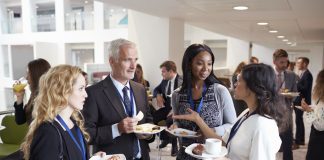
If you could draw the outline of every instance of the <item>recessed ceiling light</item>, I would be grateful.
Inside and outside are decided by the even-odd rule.
[[[89,2],[87,1],[83,1],[87,4]]]
[[[113,13],[114,11],[114,9],[110,9],[110,12]]]
[[[269,30],[269,33],[277,33],[279,31],[275,30]]]
[[[267,25],[269,24],[266,22],[258,22],[257,24],[262,26]]]
[[[123,12],[126,12],[126,9],[122,9]]]
[[[288,45],[291,45],[293,43],[291,42],[287,42]]]
[[[280,39],[284,38],[284,36],[277,36],[277,38],[281,38]]]
[[[246,6],[237,6],[233,7],[234,10],[238,10],[242,11],[243,10],[247,10],[249,8]]]
[[[287,42],[288,40],[289,39],[284,39],[281,41]]]

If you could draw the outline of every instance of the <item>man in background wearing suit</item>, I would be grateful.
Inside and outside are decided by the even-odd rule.
[[[297,85],[297,89],[300,94],[295,100],[294,103],[295,106],[301,106],[301,102],[303,98],[307,104],[311,104],[311,97],[312,87],[313,77],[311,73],[308,69],[309,59],[305,57],[299,57],[297,60],[296,64],[299,74],[299,79]],[[296,127],[295,144],[295,148],[299,148],[299,145],[305,145],[305,129],[303,119],[303,112],[305,112],[299,109],[295,108],[294,107],[296,117],[295,120]]]
[[[281,91],[287,90],[290,92],[295,92],[297,91],[297,87],[296,83],[297,81],[297,77],[295,73],[290,71],[287,71],[288,55],[286,51],[282,49],[278,49],[273,53],[273,57],[274,69],[277,77],[276,79],[276,83],[278,92],[283,92]],[[283,96],[285,102],[283,107],[287,107],[287,111],[290,113],[286,114],[289,116],[288,121],[288,125],[287,130],[280,134],[280,135],[282,142],[281,149],[283,152],[283,160],[293,160],[292,145],[293,140],[292,129],[292,107],[293,97],[285,96],[284,98]]]
[[[127,159],[137,159],[146,160],[150,159],[148,151],[150,150],[147,141],[153,136],[134,134],[135,126],[138,124],[152,122],[152,117],[150,114],[148,106],[148,102],[145,88],[136,82],[130,81],[134,76],[138,57],[137,56],[137,50],[134,43],[124,39],[118,39],[111,42],[109,49],[109,63],[112,69],[110,74],[105,79],[98,83],[89,87],[86,89],[88,96],[85,103],[83,113],[85,120],[85,126],[90,136],[90,144],[93,144],[94,148],[94,152],[103,151],[109,154],[124,154]],[[144,118],[139,121],[133,117],[140,111],[144,113]]]
[[[181,85],[183,81],[182,77],[177,74],[177,70],[176,65],[173,61],[164,61],[160,66],[160,67],[162,74],[163,79],[159,85],[154,89],[153,93],[153,97],[155,97],[157,101],[157,105],[161,108],[159,109],[153,113],[153,117],[155,125],[156,124],[163,120],[165,120],[168,127],[173,123],[173,121],[171,117],[171,96],[174,90],[181,86]],[[162,131],[161,136],[162,142],[160,146],[158,147],[163,148],[170,142],[172,143],[171,156],[176,156],[178,151],[177,143],[177,139],[175,137],[171,137],[164,131]]]

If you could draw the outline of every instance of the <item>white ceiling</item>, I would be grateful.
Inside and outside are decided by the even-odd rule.
[[[200,27],[221,34],[234,37],[255,43],[261,44],[269,47],[293,49],[306,49],[300,46],[316,44],[324,45],[324,0],[102,0],[105,2],[157,16],[174,18],[179,19],[183,19],[186,23]],[[280,39],[277,38],[278,35],[284,35],[290,42],[298,44],[295,46],[288,45]],[[245,11],[236,11],[231,8],[239,5],[244,5],[250,8]],[[269,26],[258,26],[256,22],[268,22]],[[269,33],[268,29],[273,29],[278,30],[278,33]]]

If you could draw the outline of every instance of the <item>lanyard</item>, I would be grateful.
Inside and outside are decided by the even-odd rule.
[[[243,122],[252,115],[255,114],[256,114],[256,112],[252,112],[249,116],[248,114],[249,112],[247,113],[236,122],[232,128],[230,133],[228,141],[226,145],[226,147],[227,147],[229,143],[235,135]]]
[[[198,113],[200,113],[203,103],[203,98],[205,94],[207,89],[206,90],[206,86],[204,83],[203,87],[202,96],[196,111]],[[195,106],[192,98],[192,94],[191,87],[188,91],[188,95],[189,95],[188,99],[190,104],[191,109],[194,110]]]
[[[60,116],[61,115],[57,115],[56,117],[61,124],[66,130],[78,148],[82,154],[82,156],[83,160],[86,160],[86,155],[84,143],[83,139],[83,135],[81,133],[80,129],[76,126],[77,135],[80,143],[81,144],[81,148],[78,142],[77,144],[77,142],[74,136],[71,131],[68,127],[64,121]]]
[[[115,88],[120,98],[123,103],[127,113],[129,117],[133,117],[134,113],[134,101],[133,96],[134,98],[133,93],[133,91],[131,87],[130,88],[130,101],[131,109],[130,111],[128,110],[126,105],[124,101],[122,96],[120,94],[116,87]]]

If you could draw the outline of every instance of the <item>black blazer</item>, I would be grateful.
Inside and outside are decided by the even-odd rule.
[[[56,129],[48,122],[43,123],[39,127],[35,132],[35,134],[33,140],[31,144],[30,153],[30,160],[44,160],[42,159],[51,160],[58,160],[59,158],[60,147],[63,147],[63,159],[66,160],[82,160],[82,154],[70,136],[67,131],[65,131],[57,121],[53,121],[55,122],[53,123],[58,129],[61,134],[62,138],[62,145],[60,142],[60,138],[58,133]],[[85,143],[86,151],[88,151],[87,146],[85,140],[83,141],[84,145]],[[85,158],[89,159],[89,154],[87,153]]]
[[[85,125],[91,137],[90,143],[94,145],[94,152],[100,151],[104,151],[108,154],[119,154],[121,153],[125,155],[127,159],[132,159],[133,155],[133,143],[135,138],[137,138],[134,133],[128,134],[123,134],[120,136],[113,139],[112,134],[112,125],[118,123],[122,120],[127,117],[122,102],[112,81],[109,74],[105,79],[98,83],[87,88],[88,98],[87,98],[84,106],[83,113],[85,120]],[[144,118],[138,124],[153,122],[152,117],[149,111],[147,96],[144,86],[138,83],[131,81],[129,81],[131,87],[133,91],[136,105],[137,114],[141,110],[144,114]],[[142,158],[145,160],[150,158],[148,152],[149,148],[147,140],[140,140]]]
[[[305,100],[307,104],[311,104],[312,85],[313,81],[313,77],[309,70],[307,69],[303,74],[299,81],[297,83],[297,89],[299,93],[300,91],[300,96],[299,96],[295,99],[294,104],[300,106],[302,98],[305,98]]]
[[[162,95],[165,101],[164,105],[166,106],[164,107],[171,107],[171,102],[169,102],[167,101],[167,97],[165,93],[165,92],[167,88],[168,82],[170,80],[162,80],[160,84],[154,89],[153,93],[153,97],[156,97],[158,93],[159,94],[163,94]],[[181,86],[183,81],[183,78],[179,75],[177,74],[176,78],[175,79],[174,86],[174,90]]]

